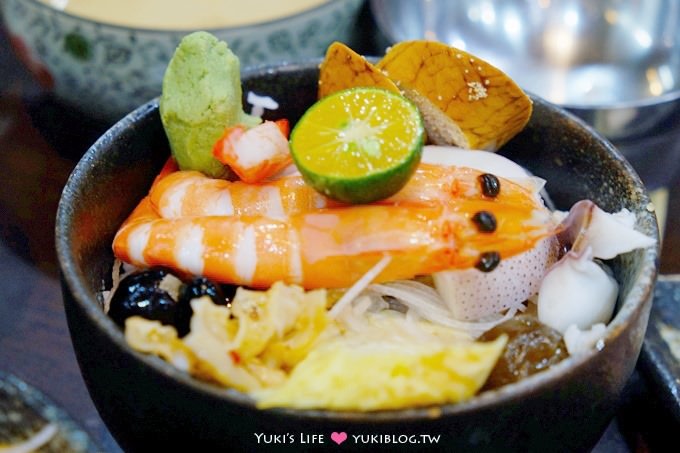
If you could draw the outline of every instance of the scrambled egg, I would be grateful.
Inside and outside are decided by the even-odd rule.
[[[479,391],[505,347],[506,336],[489,343],[477,342],[451,329],[421,321],[413,321],[403,314],[392,310],[362,314],[362,323],[349,325],[331,318],[327,310],[327,295],[325,289],[305,292],[302,288],[278,283],[267,291],[239,290],[231,306],[217,306],[208,297],[192,300],[193,315],[190,334],[180,339],[173,327],[136,317],[127,319],[125,332],[128,343],[137,350],[158,355],[194,376],[250,393],[261,408],[277,407],[320,408],[339,410],[381,410],[457,402],[470,398]]]
[[[368,328],[359,332],[348,332],[329,339],[316,347],[294,369],[283,385],[255,392],[259,407],[265,408],[277,406],[301,408],[322,408],[336,410],[367,410],[394,409],[437,404],[459,402],[474,396],[483,385],[505,347],[507,337],[503,336],[492,342],[484,343],[464,339],[452,330],[423,323],[411,326],[402,314],[380,315],[369,316]]]

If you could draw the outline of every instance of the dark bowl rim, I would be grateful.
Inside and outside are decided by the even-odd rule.
[[[96,298],[92,299],[84,279],[80,278],[63,231],[69,228],[68,205],[78,186],[80,176],[102,158],[105,148],[110,141],[134,124],[139,118],[157,111],[159,98],[156,97],[134,110],[112,126],[88,149],[67,180],[58,205],[55,230],[57,256],[61,271],[62,291],[68,290],[73,299],[90,319],[116,347],[158,373],[176,381],[201,394],[218,399],[226,403],[257,410],[254,400],[245,393],[232,389],[219,387],[194,378],[158,357],[143,354],[133,350],[126,343],[123,332],[104,312]],[[586,352],[571,356],[549,369],[500,388],[480,393],[469,400],[459,403],[425,407],[367,412],[280,408],[262,409],[300,419],[323,419],[353,422],[383,423],[388,422],[420,421],[445,416],[459,415],[500,404],[511,404],[534,392],[547,388],[563,376],[574,372],[595,358],[600,351],[591,349]],[[644,250],[643,264],[637,272],[635,283],[626,298],[619,301],[619,309],[607,326],[604,341],[605,346],[623,332],[628,321],[647,304],[651,304],[654,286],[658,275],[659,237],[658,225],[653,218],[653,230],[649,232],[656,240],[656,246]],[[607,151],[628,176],[651,206],[646,190],[633,167],[610,142],[580,118],[558,106],[529,93],[534,103],[563,117],[576,128],[581,128]],[[255,66],[245,69],[242,73],[243,78],[254,77],[278,71],[292,71],[310,69],[318,65],[321,59],[309,59],[298,62]],[[653,210],[646,209],[642,214],[648,217],[654,217]]]
[[[333,5],[333,3],[338,1],[349,2],[355,1],[360,3],[365,0],[326,0],[322,3],[316,6],[291,14],[276,19],[231,27],[226,26],[218,27],[206,27],[170,28],[155,28],[137,27],[110,23],[81,16],[61,10],[42,2],[38,0],[21,0],[31,3],[52,13],[66,17],[72,20],[76,20],[95,25],[102,28],[108,28],[140,33],[153,34],[187,34],[195,30],[201,30],[217,34],[221,32],[236,32],[250,29],[256,32],[260,28],[276,25],[280,25],[284,22],[293,18],[301,18]]]

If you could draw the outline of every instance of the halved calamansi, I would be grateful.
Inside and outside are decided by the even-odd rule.
[[[339,201],[350,203],[366,203],[386,198],[395,193],[405,185],[420,161],[424,139],[424,128],[420,112],[412,102],[400,95],[381,88],[361,87],[338,91],[321,99],[309,109],[298,122],[291,133],[290,141],[293,160],[306,181],[322,194]]]

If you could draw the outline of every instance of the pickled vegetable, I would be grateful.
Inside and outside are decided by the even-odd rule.
[[[325,58],[320,67],[318,97],[322,98],[334,92],[353,87],[380,87],[399,94],[400,92],[396,84],[372,64],[363,56],[355,52],[343,43],[335,42],[328,48]]]
[[[428,127],[428,136],[435,144],[455,144],[464,148],[494,150],[499,148],[524,128],[532,113],[532,101],[512,79],[497,68],[476,56],[439,42],[423,40],[400,42],[388,49],[386,56],[375,66],[395,83],[412,100],[418,104],[426,118],[426,122],[437,127]],[[431,114],[438,117],[430,120]]]
[[[526,377],[547,369],[568,357],[566,346],[559,332],[539,322],[534,315],[520,315],[486,332],[479,340],[484,341],[490,341],[504,334],[508,336],[508,343],[482,390],[489,390],[518,381]]]

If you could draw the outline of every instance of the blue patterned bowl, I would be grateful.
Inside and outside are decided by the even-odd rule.
[[[160,94],[162,78],[167,64],[180,40],[189,30],[150,30],[131,28],[101,23],[59,11],[36,0],[2,0],[0,4],[1,12],[15,50],[41,83],[61,99],[98,120],[113,122],[142,103]],[[254,65],[321,56],[333,40],[348,41],[363,0],[335,0],[286,18],[247,26],[213,29],[209,31],[226,42],[240,59],[242,67]]]

